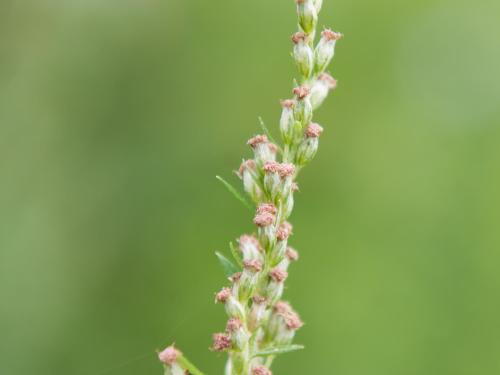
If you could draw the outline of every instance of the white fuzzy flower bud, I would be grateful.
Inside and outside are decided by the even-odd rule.
[[[307,34],[309,34],[313,32],[316,26],[318,16],[316,8],[313,0],[296,0],[297,6],[297,11],[299,24],[303,31]]]
[[[293,184],[293,180],[295,172],[295,167],[293,164],[285,163],[269,162],[264,165],[264,186],[266,190],[270,196],[273,200],[278,196],[286,196],[292,190]]]
[[[301,86],[294,88],[293,92],[296,96],[297,100],[294,109],[294,116],[295,120],[299,122],[303,125],[305,125],[311,121],[313,108],[309,97],[310,89],[305,86]]]
[[[185,375],[185,371],[181,367],[177,361],[177,359],[183,354],[172,345],[164,349],[162,352],[158,353],[159,360],[164,364],[165,370],[165,375]]]
[[[220,303],[224,303],[226,312],[230,317],[235,317],[240,319],[244,319],[245,315],[245,311],[243,306],[233,295],[232,290],[228,288],[224,288],[216,294],[215,301]]]
[[[297,251],[291,247],[287,247],[286,252],[285,250],[285,255],[282,260],[278,265],[279,268],[286,271],[288,268],[291,262],[294,262],[298,260],[299,256]]]
[[[231,339],[234,348],[237,348],[238,350],[242,350],[248,345],[248,341],[250,337],[250,333],[246,329],[240,319],[232,318],[228,320],[226,327],[226,331],[229,335]]]
[[[279,345],[285,345],[291,342],[296,332],[303,324],[298,315],[290,306],[287,302],[279,301],[275,305],[269,321],[269,329],[268,334],[272,340],[273,340]]]
[[[314,54],[312,49],[309,44],[308,39],[306,34],[302,32],[297,32],[292,36],[292,40],[294,44],[293,53],[294,59],[297,65],[299,72],[303,77],[308,78],[312,72],[314,65]]]
[[[258,135],[248,140],[247,144],[251,146],[254,151],[254,159],[258,167],[262,167],[263,164],[269,161],[274,161],[276,158],[276,154],[278,149],[277,146],[269,142],[266,135]]]
[[[285,345],[289,344],[292,340],[297,330],[302,327],[303,324],[298,314],[292,311],[282,316],[282,324],[279,325],[278,331],[275,337],[275,342],[279,345]]]
[[[318,149],[319,143],[319,137],[323,130],[323,128],[317,124],[311,122],[308,126],[305,132],[305,136],[302,142],[299,146],[296,157],[296,163],[299,165],[304,165],[311,161],[314,157]]]
[[[280,130],[285,143],[290,143],[293,138],[294,128],[294,123],[295,121],[294,116],[294,112],[293,108],[295,104],[294,100],[288,99],[290,100],[285,100],[281,101],[282,111],[280,121]]]
[[[334,32],[326,28],[321,34],[322,36],[315,50],[315,70],[317,74],[323,72],[333,58],[334,57],[335,47],[336,41],[342,38],[342,34]]]
[[[287,248],[287,241],[288,237],[292,234],[292,226],[289,222],[285,221],[279,226],[276,232],[276,237],[277,241],[275,246],[273,248],[271,254],[271,259],[274,265],[281,262],[285,256]]]
[[[239,169],[237,174],[243,182],[243,186],[246,193],[256,202],[260,200],[262,195],[262,191],[258,182],[258,178],[256,170],[256,164],[254,160],[244,160]]]
[[[251,330],[255,330],[260,324],[263,320],[266,314],[267,298],[257,295],[253,297],[253,301],[249,317],[249,326]]]
[[[274,200],[278,194],[280,190],[281,183],[281,179],[279,173],[279,168],[280,164],[276,162],[267,162],[264,166],[264,173],[265,171],[264,180],[264,187],[272,199]]]
[[[291,224],[286,221],[281,224],[280,225],[278,229],[276,234],[277,238],[279,241],[283,241],[287,240],[289,236],[293,233],[293,228]]]
[[[323,102],[326,98],[330,90],[335,89],[337,85],[337,81],[328,74],[327,73],[323,73],[319,75],[317,80],[312,84],[310,93],[309,98],[310,96],[310,102],[314,110],[318,108]]]
[[[251,295],[255,289],[259,280],[259,273],[262,269],[263,265],[261,261],[253,259],[255,260],[247,260],[243,262],[244,266],[244,269],[238,282],[238,288],[239,297],[240,301],[246,301]]]
[[[289,303],[285,301],[277,301],[273,307],[272,312],[269,318],[267,329],[268,340],[273,340],[277,333],[282,323],[282,316],[289,313],[293,311]]]
[[[254,236],[248,235],[242,235],[238,240],[239,248],[242,254],[244,262],[245,261],[257,260],[262,261],[262,251],[259,244],[258,240]]]
[[[271,304],[274,303],[281,298],[284,288],[284,282],[288,276],[287,272],[277,267],[269,272],[270,281],[268,285],[267,292],[267,296]]]

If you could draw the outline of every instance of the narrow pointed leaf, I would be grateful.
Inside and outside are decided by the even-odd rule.
[[[270,347],[262,350],[256,353],[255,356],[265,356],[276,355],[290,352],[298,350],[304,349],[304,345],[299,345],[293,344],[291,345],[275,347]]]
[[[227,188],[229,192],[233,194],[234,197],[250,210],[253,211],[253,210],[252,206],[248,202],[233,186],[221,177],[220,176],[216,176],[217,179]]]
[[[241,270],[222,254],[219,252],[214,252],[217,257],[227,277],[229,277],[240,271]]]
[[[229,243],[229,244],[231,252],[232,255],[235,260],[240,267],[243,268],[243,263],[240,255],[237,250],[234,246],[232,242]]]

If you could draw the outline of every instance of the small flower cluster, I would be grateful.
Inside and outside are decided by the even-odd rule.
[[[300,85],[294,88],[292,98],[281,101],[282,110],[279,124],[283,145],[279,147],[271,141],[269,135],[256,135],[247,142],[253,152],[253,157],[242,162],[237,174],[241,178],[244,190],[256,205],[254,220],[255,234],[243,234],[237,241],[241,270],[229,277],[229,285],[222,288],[215,296],[215,302],[224,305],[228,320],[224,331],[213,335],[212,351],[228,353],[225,375],[271,375],[270,366],[275,355],[262,356],[258,354],[270,349],[290,345],[296,332],[303,324],[298,315],[287,302],[281,301],[290,264],[298,259],[298,252],[288,244],[293,229],[288,220],[294,207],[294,195],[298,190],[296,179],[299,171],[313,159],[318,149],[323,128],[312,120],[314,110],[320,106],[338,82],[324,71],[334,57],[335,45],[342,35],[329,29],[322,30],[318,44],[314,45],[318,14],[322,5],[322,0],[296,0],[299,31],[292,35],[293,55],[300,77]],[[164,355],[168,348],[160,354],[160,359],[173,370],[176,362],[172,350]]]
[[[159,353],[158,354],[159,359],[164,365],[165,371],[165,375],[184,375],[188,374],[187,370],[183,369],[181,365],[180,365],[178,361],[182,354],[179,350],[177,350],[173,345],[168,347]]]

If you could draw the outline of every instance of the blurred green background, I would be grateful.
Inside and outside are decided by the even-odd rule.
[[[202,0],[0,0],[0,374],[5,375],[129,375],[162,373],[154,351],[174,341],[189,357],[209,374],[221,374],[224,358],[208,351],[211,333],[224,327],[223,308],[213,305],[213,294],[225,282],[212,251],[227,251],[227,242],[252,229],[251,216],[213,177],[218,173],[237,183],[231,173],[250,152],[244,142],[258,131],[258,115],[276,132],[280,109],[278,99],[289,97],[295,70],[289,54],[291,33],[296,29],[293,0],[216,1]],[[293,267],[286,294],[307,323],[296,339],[308,348],[276,360],[275,374],[408,375],[499,374],[500,370],[500,88],[499,1],[426,0],[325,1],[319,23],[343,32],[332,71],[340,86],[315,117],[326,129],[316,161],[300,176],[301,189],[292,221],[296,228],[292,243],[301,253],[301,261]]]

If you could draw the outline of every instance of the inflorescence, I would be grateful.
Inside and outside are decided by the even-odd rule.
[[[222,288],[215,296],[215,302],[223,305],[229,318],[224,331],[213,335],[212,351],[227,353],[228,357],[224,375],[271,375],[270,366],[275,356],[283,348],[289,348],[296,332],[304,324],[288,302],[281,301],[290,264],[298,260],[300,254],[287,243],[294,230],[288,221],[294,206],[294,195],[298,190],[296,179],[299,171],[313,159],[318,149],[320,136],[323,132],[323,127],[312,121],[314,111],[323,103],[330,91],[336,88],[338,82],[325,71],[334,56],[336,42],[342,38],[342,34],[326,29],[322,31],[318,43],[314,45],[318,16],[323,0],[296,0],[299,31],[292,35],[293,57],[300,75],[300,83],[293,88],[293,97],[281,101],[282,112],[279,124],[283,145],[279,146],[271,142],[268,135],[255,135],[247,143],[253,151],[253,158],[243,161],[237,173],[243,184],[244,190],[255,204],[256,210],[253,220],[256,230],[255,234],[244,234],[237,240],[242,269],[229,278],[230,284]],[[189,366],[179,350],[172,346],[159,353],[159,359],[165,366],[165,375],[201,374],[195,367]]]

